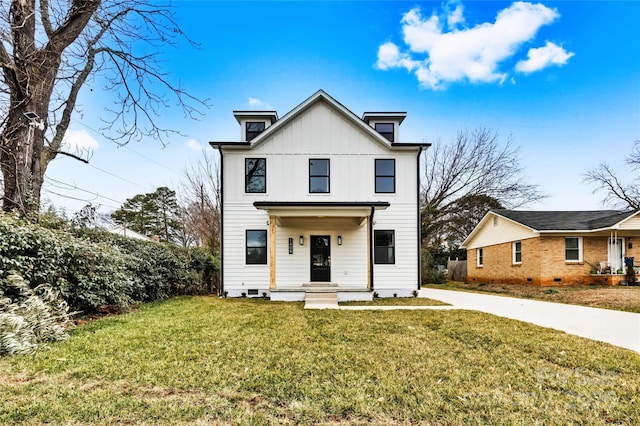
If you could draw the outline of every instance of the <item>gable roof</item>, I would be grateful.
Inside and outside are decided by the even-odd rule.
[[[324,101],[342,114],[342,116],[350,121],[378,142],[390,148],[418,148],[430,147],[431,143],[405,143],[391,142],[347,108],[321,89],[295,107],[249,142],[209,142],[213,146],[236,146],[250,149],[259,144],[281,128],[320,101]]]
[[[538,231],[589,231],[612,227],[636,213],[635,211],[606,210],[592,211],[529,211],[507,210],[502,209],[491,211],[494,213],[507,218]]]
[[[611,210],[583,211],[533,211],[498,209],[488,211],[459,247],[467,248],[475,237],[486,225],[492,217],[501,217],[528,229],[535,234],[556,233],[594,232],[618,229],[622,223],[640,214],[640,210],[633,211]]]

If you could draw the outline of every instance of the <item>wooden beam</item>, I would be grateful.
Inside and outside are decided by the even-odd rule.
[[[269,219],[269,252],[270,274],[270,289],[276,289],[276,240],[277,216],[270,216]]]

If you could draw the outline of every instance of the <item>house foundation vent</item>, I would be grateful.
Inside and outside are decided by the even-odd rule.
[[[554,278],[554,282],[560,282],[563,280],[560,278]]]
[[[248,291],[248,295],[251,296],[257,296],[259,294],[258,289],[249,289]]]

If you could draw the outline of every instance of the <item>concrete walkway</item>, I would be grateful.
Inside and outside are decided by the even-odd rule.
[[[455,308],[479,311],[507,318],[528,322],[541,326],[563,331],[567,333],[610,344],[635,351],[640,353],[640,314],[634,313],[548,302],[458,291],[441,290],[428,288],[420,290],[419,296],[442,301],[451,304]]]

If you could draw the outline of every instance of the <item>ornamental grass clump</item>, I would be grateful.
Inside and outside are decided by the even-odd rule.
[[[49,286],[43,284],[32,290],[25,279],[13,272],[0,280],[0,355],[17,355],[30,353],[34,351],[40,346],[48,342],[68,339],[67,329],[72,326],[71,316],[66,302]]]

